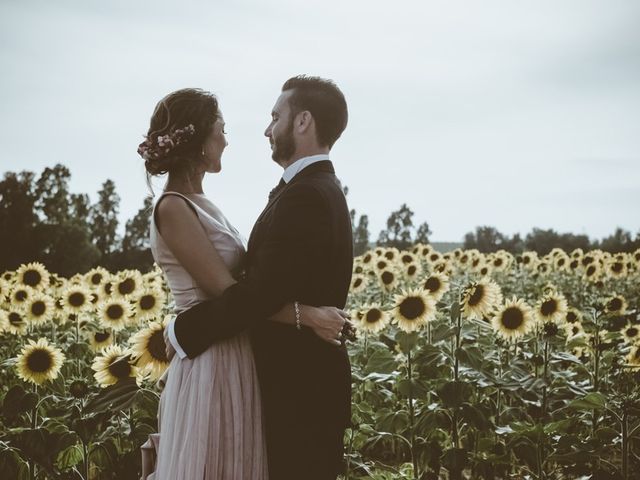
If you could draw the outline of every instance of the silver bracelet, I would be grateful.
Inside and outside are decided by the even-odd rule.
[[[294,306],[296,322],[296,328],[300,331],[302,327],[301,320],[301,315],[300,306],[298,302],[294,300]]]

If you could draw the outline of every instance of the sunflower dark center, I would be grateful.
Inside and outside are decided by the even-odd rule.
[[[354,287],[356,288],[360,287],[361,283],[362,285],[362,280],[361,278],[357,278],[354,282]]]
[[[502,259],[499,258],[494,260],[494,265],[497,267],[501,266],[503,262]]]
[[[639,331],[639,329],[635,327],[631,327],[626,330],[626,336],[630,338],[634,338],[638,335]]]
[[[149,310],[153,308],[156,304],[156,299],[154,295],[144,295],[140,300],[139,304],[142,309],[145,310]]]
[[[614,298],[609,301],[609,302],[607,306],[609,310],[613,311],[617,311],[621,309],[622,307],[622,300],[619,298]]]
[[[386,285],[390,285],[394,280],[394,275],[392,272],[386,271],[384,272],[383,272],[381,276],[382,282]]]
[[[103,277],[102,274],[98,273],[94,273],[91,277],[91,283],[94,285],[99,285],[101,282]]]
[[[150,354],[154,359],[163,362],[168,362],[166,355],[166,347],[163,335],[163,331],[157,329],[151,336],[148,341],[147,347]]]
[[[541,306],[540,311],[544,316],[548,316],[553,314],[557,311],[558,307],[558,302],[554,299],[549,299],[545,301],[544,301]]]
[[[433,254],[428,258],[432,261],[435,261],[439,259],[439,255],[437,254]]]
[[[369,254],[368,254],[363,258],[363,261],[364,263],[368,263],[372,260],[372,256]]]
[[[354,271],[355,273],[359,274],[363,273],[364,270],[363,269],[361,266],[357,266]]]
[[[14,295],[15,300],[22,302],[26,300],[27,296],[27,292],[23,290],[17,290]]]
[[[382,269],[386,268],[387,264],[385,261],[380,261],[377,263],[377,267],[380,269]]]
[[[569,311],[566,315],[566,321],[569,323],[574,323],[578,320],[578,316],[573,311]]]
[[[124,310],[122,306],[117,304],[113,304],[115,305],[111,305],[107,308],[106,313],[110,320],[117,320],[121,318],[124,314]]]
[[[524,256],[522,260],[522,263],[525,264],[525,265],[530,263],[531,259],[529,256]]]
[[[477,285],[474,290],[467,303],[471,306],[475,306],[479,304],[482,300],[483,299],[485,294],[485,290],[483,285]]]
[[[411,276],[415,275],[416,271],[417,271],[417,267],[414,265],[410,265],[407,271],[408,275]]]
[[[73,292],[68,298],[70,305],[75,306],[73,307],[78,307],[82,306],[85,302],[86,298],[84,294],[80,292]]]
[[[460,257],[460,262],[462,263],[466,263],[468,261],[468,257],[466,254]]]
[[[586,271],[587,276],[592,276],[596,271],[596,267],[592,265],[588,267]]]
[[[374,308],[369,310],[368,310],[365,316],[365,321],[368,323],[374,323],[378,322],[381,318],[383,313],[379,310]]]
[[[559,259],[557,263],[558,266],[563,266],[565,263],[565,259]]]
[[[31,313],[36,316],[40,316],[44,314],[46,311],[46,306],[44,302],[40,300],[34,302],[31,306]]]
[[[524,315],[521,309],[514,307],[508,307],[503,313],[501,318],[502,324],[505,328],[511,330],[515,330],[521,327],[524,322]]]
[[[488,269],[487,267],[483,267],[480,271],[480,272],[482,275],[486,275],[488,273]]]
[[[403,255],[402,258],[402,262],[406,264],[408,264],[412,262],[413,261],[413,257],[410,255]]]
[[[617,262],[613,264],[612,269],[615,273],[620,273],[623,269],[623,264],[618,262]]]
[[[23,322],[21,315],[15,312],[10,312],[8,316],[9,321],[13,326],[21,325]]]
[[[24,283],[29,286],[34,287],[41,283],[42,277],[41,275],[38,271],[34,270],[27,270],[24,274],[23,279]]]
[[[110,374],[118,379],[128,378],[132,372],[132,368],[128,361],[128,357],[124,357],[111,363],[108,368]]]
[[[572,269],[576,269],[579,265],[579,261],[575,260],[570,263],[570,268]]]
[[[112,292],[112,283],[109,282],[104,285],[104,291],[106,295],[110,295]]]
[[[121,295],[127,295],[131,293],[135,290],[135,282],[132,278],[127,278],[118,284],[118,290]]]
[[[404,317],[409,320],[414,320],[424,314],[426,307],[424,302],[421,298],[417,297],[408,297],[402,301],[399,307],[400,314]]]
[[[436,277],[429,277],[426,281],[424,285],[424,289],[429,291],[433,293],[439,290],[441,286],[441,284],[440,280]]]
[[[95,341],[99,343],[103,342],[109,338],[110,337],[110,333],[108,332],[96,332],[94,335],[94,337]]]
[[[389,260],[393,260],[394,256],[394,253],[392,252],[385,252],[384,257],[388,259]]]
[[[51,355],[47,350],[41,349],[36,349],[30,353],[27,359],[27,367],[32,371],[37,373],[41,373],[45,372],[49,370],[53,364],[53,359]]]

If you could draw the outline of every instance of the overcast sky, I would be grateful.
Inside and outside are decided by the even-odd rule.
[[[437,1],[264,0],[196,1],[64,1],[0,0],[0,145],[0,172],[28,169],[40,173],[44,167],[63,162],[72,172],[71,191],[90,194],[92,201],[104,180],[113,179],[121,199],[121,222],[135,215],[147,193],[142,160],[135,154],[156,102],[168,92],[185,87],[201,87],[217,94],[226,119],[229,145],[223,156],[223,172],[205,177],[205,192],[246,236],[282,171],[271,159],[268,142],[263,133],[283,81],[298,73],[310,73],[334,79],[345,93],[350,111],[349,126],[331,153],[338,175],[349,188],[349,206],[369,216],[374,241],[390,212],[406,202],[415,213],[415,224],[428,221],[435,241],[459,241],[478,225],[493,225],[506,234],[525,233],[535,226],[602,238],[619,226],[637,233],[640,227],[640,4],[637,0]],[[163,180],[156,180],[156,193],[162,189]]]

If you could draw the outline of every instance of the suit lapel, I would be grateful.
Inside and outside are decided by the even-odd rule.
[[[256,234],[261,221],[266,214],[273,207],[280,196],[293,184],[298,180],[303,177],[316,172],[324,172],[335,173],[331,161],[327,160],[323,160],[310,165],[303,169],[271,198],[259,216],[255,223],[250,235],[247,248],[249,252],[254,245]]]

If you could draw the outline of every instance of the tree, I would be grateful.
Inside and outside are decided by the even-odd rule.
[[[36,194],[36,208],[40,211],[43,216],[43,221],[49,224],[60,224],[64,223],[69,219],[70,209],[70,199],[68,185],[71,174],[67,167],[57,163],[53,168],[46,167],[36,182],[35,196]]]
[[[359,220],[358,225],[354,230],[353,236],[354,242],[354,255],[358,256],[362,254],[368,250],[369,246],[370,236],[368,228],[368,223],[369,223],[367,215],[361,215]]]
[[[100,262],[104,265],[108,264],[109,256],[117,247],[117,237],[116,232],[118,224],[118,216],[120,199],[115,190],[115,185],[113,181],[108,180],[103,183],[102,188],[98,193],[98,201],[90,208],[90,220],[91,238],[101,255]]]
[[[33,172],[24,171],[20,173],[6,172],[0,184],[0,238],[0,271],[15,269],[21,264],[37,258],[37,247],[33,232],[34,228],[40,223],[35,208],[36,199]]]
[[[111,254],[110,268],[114,270],[129,269],[134,268],[143,271],[148,271],[152,268],[154,260],[150,248],[149,234],[150,218],[153,207],[153,197],[148,196],[144,200],[143,206],[134,217],[126,222],[125,230],[125,234],[122,241],[122,250]]]
[[[640,248],[640,231],[636,236],[636,240],[632,239],[631,233],[619,227],[618,226],[613,234],[605,238],[600,242],[595,245],[601,249],[612,253],[623,252],[632,252],[639,248]]]
[[[402,204],[400,209],[391,213],[387,220],[387,229],[380,232],[377,245],[387,247],[395,247],[399,249],[406,249],[412,245],[412,237],[413,223],[412,218],[414,213],[406,204]]]
[[[505,236],[495,228],[490,226],[480,226],[476,228],[475,233],[470,232],[465,235],[464,244],[464,249],[476,249],[484,253],[488,253],[495,252],[503,248],[505,243]]]
[[[430,231],[428,223],[424,222],[418,227],[416,235],[415,243],[429,244],[429,237],[432,232]]]

